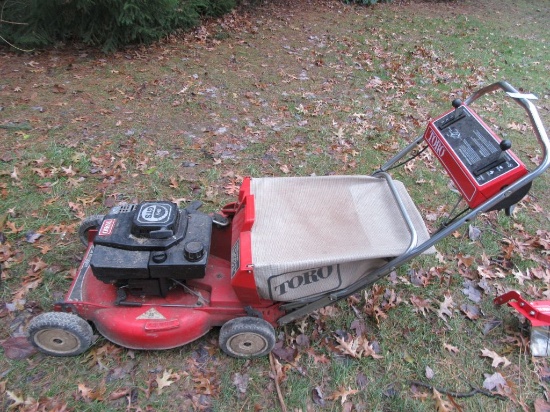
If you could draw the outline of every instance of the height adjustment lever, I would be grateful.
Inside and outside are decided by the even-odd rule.
[[[512,143],[508,140],[502,140],[499,145],[501,151],[496,151],[484,159],[481,160],[474,165],[473,164],[472,172],[474,176],[478,176],[494,168],[507,161],[505,154],[505,152],[512,147]]]
[[[460,99],[456,99],[452,101],[452,106],[456,109],[452,113],[447,116],[445,120],[441,121],[439,124],[439,130],[443,131],[445,129],[465,117],[465,114],[462,109],[460,109],[462,105],[462,101]]]

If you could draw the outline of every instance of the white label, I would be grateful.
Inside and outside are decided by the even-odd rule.
[[[145,223],[151,223],[162,222],[166,221],[170,214],[170,208],[165,205],[155,204],[151,204],[141,208],[139,215],[138,221]]]
[[[159,312],[154,308],[151,308],[136,318],[137,319],[145,319],[149,320],[153,319],[160,320],[165,320],[166,318]]]
[[[116,219],[108,219],[104,220],[98,234],[100,236],[108,236],[112,234],[116,221]]]

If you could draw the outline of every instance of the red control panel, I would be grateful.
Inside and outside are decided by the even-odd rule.
[[[500,139],[469,106],[462,105],[430,122],[424,134],[424,139],[438,158],[470,207],[474,208],[520,178],[528,172],[525,166],[510,149],[511,145],[509,141]]]

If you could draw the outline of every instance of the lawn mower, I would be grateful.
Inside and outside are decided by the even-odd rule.
[[[192,202],[183,209],[168,201],[152,201],[116,206],[105,215],[90,216],[81,223],[79,235],[87,249],[73,282],[63,301],[54,304],[54,312],[42,313],[28,324],[29,340],[43,353],[55,356],[70,356],[82,353],[93,343],[93,327],[107,339],[126,348],[149,350],[174,348],[193,341],[219,326],[219,346],[226,354],[240,358],[250,358],[268,354],[276,343],[275,327],[286,324],[348,297],[372,284],[420,254],[433,252],[435,244],[481,213],[493,210],[505,210],[507,214],[528,193],[532,183],[549,165],[549,142],[531,95],[520,93],[506,82],[499,82],[480,89],[463,102],[454,100],[450,111],[429,122],[425,132],[369,176],[328,176],[245,178],[235,202],[226,205],[218,213],[206,214],[199,211],[200,201]],[[430,235],[422,217],[403,184],[390,176],[389,171],[410,161],[428,148],[433,152],[453,182],[467,209],[447,219],[438,231]],[[542,161],[530,172],[512,150],[510,141],[499,138],[469,105],[480,97],[500,89],[526,110],[542,151]]]

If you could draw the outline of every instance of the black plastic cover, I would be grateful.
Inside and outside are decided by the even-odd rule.
[[[99,280],[127,288],[132,293],[151,295],[165,295],[169,289],[173,279],[177,281],[204,277],[211,243],[212,217],[193,209],[178,209],[176,205],[169,202],[146,202],[134,207],[119,209],[115,208],[105,217],[94,241],[94,248],[90,263],[93,273]],[[185,252],[187,244],[193,249],[202,244],[202,253],[191,256]],[[174,235],[161,239],[151,238],[157,231],[170,231]]]

